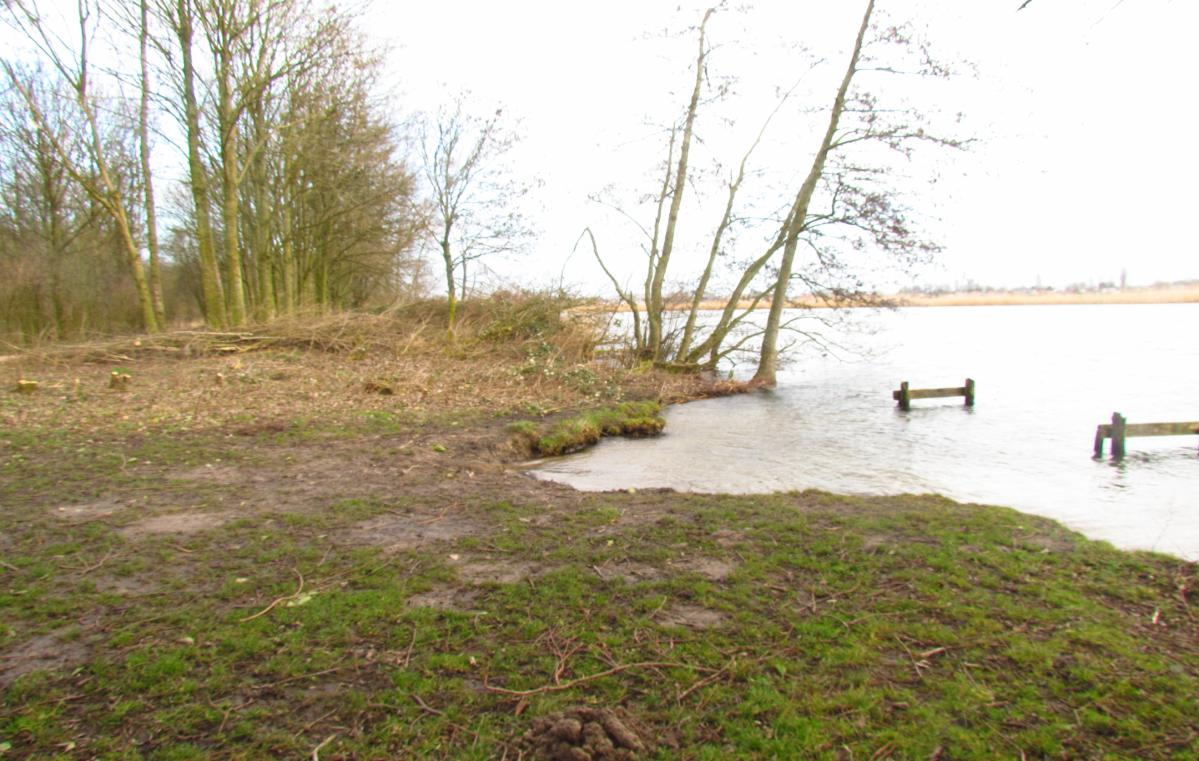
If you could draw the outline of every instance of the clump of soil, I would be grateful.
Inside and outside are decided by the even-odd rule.
[[[563,711],[536,718],[531,729],[521,737],[521,745],[530,751],[531,758],[553,761],[631,761],[649,756],[656,746],[653,734],[645,725],[623,709],[602,709],[587,707],[575,707]]]

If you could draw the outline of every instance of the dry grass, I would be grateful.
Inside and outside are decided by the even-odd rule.
[[[509,296],[469,304],[452,343],[445,335],[443,305],[428,303],[380,314],[352,313],[283,320],[234,332],[182,331],[41,348],[9,356],[0,367],[0,426],[52,426],[79,431],[102,430],[122,421],[138,430],[191,432],[289,428],[300,422],[353,426],[373,416],[506,415],[538,416],[602,406],[632,398],[677,401],[712,394],[709,381],[640,368],[629,369],[592,357],[602,332],[591,322],[559,319],[563,302],[550,298]],[[108,387],[113,370],[131,376],[125,388]],[[17,395],[18,380],[37,381],[36,392]]]

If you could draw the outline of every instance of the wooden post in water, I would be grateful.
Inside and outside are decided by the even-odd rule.
[[[1102,424],[1097,427],[1094,448],[1095,457],[1103,456],[1103,439],[1112,438],[1112,458],[1122,458],[1125,454],[1125,440],[1130,437],[1192,435],[1199,434],[1199,421],[1177,422],[1130,423],[1119,413],[1113,413],[1111,424]]]
[[[1125,444],[1126,420],[1119,412],[1113,412],[1110,435],[1112,442],[1112,456],[1115,458],[1123,458],[1125,455]]]
[[[975,400],[975,382],[967,377],[964,387],[917,389],[911,389],[908,381],[901,382],[899,389],[892,392],[892,398],[897,401],[900,409],[909,412],[911,400],[959,396],[965,396],[965,407],[973,407]]]

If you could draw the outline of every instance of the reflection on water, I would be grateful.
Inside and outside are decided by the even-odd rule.
[[[1056,519],[1086,534],[1127,548],[1149,548],[1199,560],[1199,437],[1133,438],[1124,462],[1091,459],[1095,427],[1119,410],[1132,422],[1199,420],[1199,395],[1193,382],[1199,371],[1199,344],[1193,333],[1199,322],[1199,304],[906,309],[867,317],[879,331],[857,342],[867,353],[848,362],[817,355],[798,357],[772,392],[697,402],[668,409],[666,435],[656,440],[609,440],[591,451],[543,464],[536,474],[586,489],[665,487],[691,491],[748,493],[813,488],[837,492],[879,494],[937,492],[962,501],[1006,505]],[[978,382],[976,407],[968,411],[959,399],[913,400],[911,412],[899,412],[890,394],[905,379],[915,388],[960,386],[968,375]]]

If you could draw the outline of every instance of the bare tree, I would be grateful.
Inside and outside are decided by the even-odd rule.
[[[270,197],[275,213],[281,300],[284,310],[345,308],[388,301],[395,285],[413,265],[410,259],[421,221],[414,213],[415,177],[402,157],[397,125],[392,121],[390,104],[372,95],[381,71],[380,59],[365,54],[354,36],[348,36],[335,49],[341,51],[322,59],[319,64],[289,77],[279,139],[267,144],[268,163],[275,167]]]
[[[54,130],[37,95],[31,74],[8,60],[3,61],[2,66],[10,82],[22,98],[34,119],[42,128],[64,169],[113,220],[141,304],[143,327],[150,332],[158,332],[159,326],[149,285],[135,236],[128,192],[104,138],[103,116],[99,110],[96,96],[91,87],[89,49],[95,30],[94,8],[88,0],[78,0],[76,7],[78,41],[73,50],[48,29],[36,7],[23,0],[13,0],[8,6],[15,12],[6,18],[37,47],[41,56],[52,68],[61,82],[70,92],[79,117],[79,135],[65,135]],[[69,140],[78,140],[85,149],[85,163],[68,145]]]
[[[29,83],[43,116],[40,122],[31,115],[23,96],[11,88],[0,93],[0,334],[13,342],[34,343],[43,338],[64,339],[92,330],[136,327],[140,323],[136,300],[130,297],[124,260],[110,255],[113,225],[109,217],[66,172],[47,131],[52,129],[58,142],[76,153],[76,162],[86,165],[87,157],[78,142],[67,139],[76,127],[70,101],[50,96],[49,83],[35,72]]]
[[[794,330],[802,339],[798,318],[784,319],[790,287],[798,281],[812,297],[830,306],[882,305],[883,302],[865,283],[854,263],[866,249],[884,254],[902,268],[930,255],[937,248],[920,237],[888,179],[888,164],[880,155],[879,147],[908,159],[913,145],[923,142],[957,147],[963,142],[935,137],[921,127],[921,115],[908,108],[885,107],[854,81],[860,72],[946,76],[947,70],[901,28],[874,24],[874,0],[867,1],[850,54],[849,62],[827,113],[819,142],[800,184],[792,191],[783,190],[791,200],[775,214],[747,214],[741,197],[751,160],[775,118],[787,106],[798,84],[782,92],[748,149],[727,178],[723,208],[707,237],[702,269],[680,318],[683,327],[669,336],[661,327],[663,315],[672,309],[660,295],[679,220],[678,210],[684,185],[692,183],[694,172],[688,169],[689,135],[702,117],[710,50],[706,45],[708,23],[719,8],[706,10],[697,31],[699,45],[690,99],[679,124],[670,130],[652,228],[638,224],[646,241],[647,263],[644,300],[647,328],[643,332],[633,295],[604,266],[622,301],[633,310],[633,332],[638,355],[653,361],[693,368],[714,367],[726,355],[760,341],[756,381],[764,385],[774,385],[780,348],[780,333]],[[734,228],[742,232],[741,239],[759,237],[761,248],[751,256],[739,256],[724,308],[712,318],[699,319],[699,312]],[[891,45],[917,58],[912,73],[867,52]],[[765,326],[755,327],[754,310],[768,299],[770,306]],[[744,236],[744,229],[754,228],[754,236]]]
[[[833,148],[841,116],[845,108],[849,89],[856,71],[874,8],[874,0],[868,0],[852,51],[850,61],[834,99],[830,113],[827,128],[804,181],[798,190],[785,224],[783,239],[783,251],[766,326],[762,338],[758,367],[754,377],[755,382],[773,386],[776,382],[778,357],[778,338],[783,310],[786,304],[793,266],[801,235],[809,226],[809,208],[825,169],[829,154]]]
[[[521,250],[532,233],[517,203],[531,188],[530,184],[518,181],[505,164],[506,153],[516,144],[516,136],[501,125],[502,111],[498,109],[486,119],[471,115],[464,109],[464,98],[460,96],[452,106],[420,124],[421,170],[431,208],[426,237],[440,255],[444,268],[449,315],[447,333],[453,339],[458,305],[467,293],[468,265],[483,258]]]
[[[158,223],[151,162],[150,127],[150,107],[152,95],[149,54],[149,11],[148,0],[139,0],[138,8],[139,16],[138,31],[140,75],[139,83],[140,99],[138,130],[139,148],[145,217],[146,241],[149,260],[150,289],[157,321],[161,325],[165,325],[166,317],[158,236]]]
[[[188,182],[191,197],[202,298],[202,306],[207,324],[212,327],[224,327],[227,322],[225,297],[215,245],[215,237],[211,217],[211,198],[209,174],[203,158],[204,149],[201,121],[201,106],[197,93],[198,86],[194,55],[194,26],[196,13],[193,0],[161,0],[160,12],[173,32],[178,46],[179,84],[181,99],[181,115],[186,136],[187,150]]]

